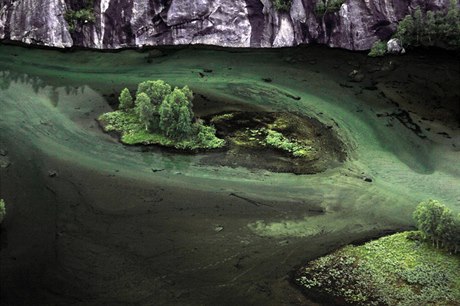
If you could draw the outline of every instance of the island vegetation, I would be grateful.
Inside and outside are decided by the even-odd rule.
[[[192,108],[193,93],[187,86],[173,89],[170,85],[161,80],[155,81],[146,81],[139,84],[134,99],[128,88],[122,90],[119,97],[119,109],[102,115],[98,119],[105,131],[118,133],[122,143],[130,145],[142,144],[147,145],[153,144],[180,149],[194,150],[219,148],[225,146],[225,141],[216,137],[216,131],[213,126],[204,124],[202,120],[196,118]]]
[[[460,299],[460,257],[455,254],[459,249],[460,227],[460,216],[456,216],[447,208],[437,201],[430,200],[419,205],[414,214],[419,231],[404,232],[384,237],[359,246],[347,246],[329,255],[320,258],[309,263],[298,271],[296,282],[308,295],[332,300],[337,299],[344,300],[346,304],[363,305],[456,305]]]

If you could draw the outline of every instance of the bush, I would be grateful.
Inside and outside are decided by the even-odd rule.
[[[380,57],[385,55],[387,51],[387,43],[382,41],[376,41],[373,45],[368,55],[368,56],[373,57]]]
[[[127,88],[126,88],[121,91],[119,98],[119,109],[126,110],[131,108],[134,106],[133,99],[130,92]]]
[[[69,30],[70,32],[74,32],[77,28],[77,26],[82,25],[87,23],[91,23],[95,22],[96,18],[95,17],[93,8],[86,8],[79,10],[75,11],[71,10],[67,11],[64,15],[64,17],[69,26]]]
[[[6,210],[5,203],[3,199],[0,199],[0,224],[2,223],[6,214]]]
[[[292,142],[281,133],[272,130],[268,130],[267,135],[264,141],[269,145],[275,148],[291,153],[295,157],[305,157],[309,155],[311,148],[296,142]]]

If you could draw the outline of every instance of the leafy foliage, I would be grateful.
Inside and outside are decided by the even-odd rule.
[[[132,96],[129,90],[129,89],[126,88],[122,90],[119,97],[119,108],[124,110],[132,108],[134,105]]]
[[[96,18],[95,17],[93,8],[86,8],[84,9],[78,10],[76,11],[70,10],[65,13],[64,17],[67,22],[69,26],[69,30],[70,32],[74,32],[80,24],[81,25],[88,23],[92,23],[95,22]]]
[[[368,56],[373,57],[380,57],[385,55],[387,51],[387,46],[386,42],[380,41],[376,41],[373,45],[368,55]]]
[[[460,11],[455,0],[452,0],[449,8],[447,12],[439,11],[429,11],[424,14],[419,7],[411,15],[407,15],[399,24],[395,36],[397,38],[406,46],[434,46],[448,48],[456,48],[460,47]]]
[[[143,82],[139,84],[135,101],[134,109],[128,107],[133,101],[128,89],[124,89],[120,95],[120,106],[119,111],[107,113],[99,117],[99,121],[103,124],[104,130],[108,132],[115,131],[121,133],[121,141],[126,144],[157,144],[174,147],[180,149],[211,149],[221,147],[226,143],[215,136],[216,130],[212,127],[204,125],[202,121],[196,120],[192,108],[193,92],[186,86],[181,89],[177,88],[171,89],[170,85],[161,80]]]

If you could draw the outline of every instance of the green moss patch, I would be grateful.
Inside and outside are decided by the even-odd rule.
[[[295,281],[309,296],[327,298],[331,300],[343,300],[347,303],[359,305],[457,305],[460,300],[460,257],[435,248],[428,244],[420,241],[407,239],[408,234],[413,232],[403,232],[375,240],[360,246],[347,246],[331,254],[312,261],[298,271]]]

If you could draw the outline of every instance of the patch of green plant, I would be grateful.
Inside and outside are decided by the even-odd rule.
[[[302,287],[307,290],[314,289],[329,295],[343,298],[349,303],[360,305],[423,305],[436,304],[442,301],[443,305],[454,304],[460,300],[460,258],[456,256],[435,248],[428,244],[415,240],[407,239],[408,232],[403,232],[375,240],[360,246],[347,246],[331,254],[310,262],[306,267],[301,269],[296,281]]]
[[[187,87],[173,89],[162,80],[156,81],[147,81],[139,84],[136,97],[134,102],[128,89],[124,88],[119,97],[119,110],[101,115],[99,119],[106,132],[116,131],[121,135],[120,139],[121,143],[132,145],[139,144],[150,145],[154,144],[181,149],[193,150],[202,149],[215,149],[225,145],[225,141],[217,137],[215,127],[207,126],[200,120],[196,119],[192,109],[193,92]]]
[[[331,13],[339,11],[342,5],[347,0],[319,0],[316,2],[315,9],[315,15],[319,16],[320,15],[324,15],[328,13]]]
[[[6,212],[5,201],[2,199],[0,199],[0,224],[2,223],[6,214]]]
[[[94,13],[94,9],[91,7],[87,7],[89,8],[84,8],[79,10],[73,11],[75,10],[69,10],[65,12],[64,17],[67,23],[68,23],[69,29],[70,32],[74,32],[77,28],[77,27],[88,23],[92,23],[95,22],[96,18]]]
[[[234,117],[234,114],[232,113],[225,113],[227,114],[222,114],[214,116],[210,121],[212,122],[210,123],[215,123],[223,121],[230,120]]]
[[[394,37],[398,38],[405,47],[434,46],[445,48],[460,48],[460,10],[455,0],[451,0],[451,5],[447,11],[428,11],[424,14],[419,7],[410,15],[407,15],[398,25],[398,27]]]
[[[290,153],[295,157],[305,157],[311,155],[312,149],[310,146],[306,146],[296,141],[292,141],[285,137],[282,133],[272,130],[268,130],[267,135],[265,139],[265,143],[270,146],[274,148],[282,150]]]
[[[385,55],[387,51],[387,43],[379,40],[374,43],[369,53],[368,52],[368,56],[373,57],[380,57]]]
[[[272,0],[273,5],[277,11],[289,11],[291,7],[292,4],[292,0]]]

